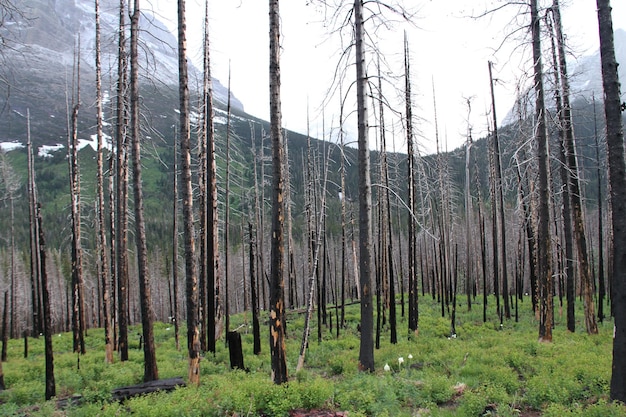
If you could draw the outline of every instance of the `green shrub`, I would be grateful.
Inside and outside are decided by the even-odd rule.
[[[460,401],[460,405],[458,410],[460,415],[469,416],[481,416],[488,406],[496,406],[496,408],[504,408],[509,406],[510,397],[503,387],[488,383],[474,390],[465,391]]]

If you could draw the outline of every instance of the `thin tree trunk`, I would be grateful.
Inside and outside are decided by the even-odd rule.
[[[103,307],[105,338],[105,360],[108,364],[113,362],[113,343],[111,323],[111,313],[109,285],[109,262],[107,254],[107,241],[105,227],[104,173],[103,166],[103,120],[102,97],[101,81],[100,18],[100,9],[99,0],[95,0],[96,40],[95,39],[96,47],[95,55],[96,67],[96,97],[97,119],[97,226],[99,261],[99,271],[101,282]]]
[[[624,141],[622,118],[623,105],[620,99],[620,84],[615,53],[613,29],[610,4],[610,0],[597,0],[599,33],[604,93],[604,100],[607,140],[607,146],[610,199],[612,205],[613,251],[613,264],[612,277],[613,283],[612,300],[615,316],[615,322],[613,346],[613,359],[610,396],[613,401],[626,402],[626,267],[626,201],[626,168],[624,160]]]
[[[598,280],[599,284],[598,301],[598,318],[601,324],[605,318],[604,311],[604,307],[606,292],[604,261],[604,219],[602,199],[602,171],[600,158],[597,127],[596,106],[595,97],[593,97],[594,119],[594,135],[596,156],[597,172],[598,213]]]
[[[15,195],[15,191],[7,179],[7,188],[9,189],[10,211],[10,220],[11,224],[10,229],[11,258],[10,263],[10,332],[10,338],[17,338],[16,307],[15,308],[16,288],[16,253],[15,230],[15,206],[14,201]],[[8,179],[8,174],[4,177]],[[3,168],[8,169],[6,165]]]
[[[2,346],[0,356],[0,362],[6,362],[7,360],[8,336],[9,336],[8,327],[8,310],[9,292],[5,290],[3,299],[4,301],[3,307],[2,324]]]
[[[471,100],[467,98],[468,114],[467,118],[468,122],[468,128],[466,141],[465,180],[465,210],[466,244],[465,248],[466,264],[465,288],[467,300],[467,305],[468,311],[471,311],[473,286],[473,265],[474,265],[472,253],[472,223],[471,218],[473,210],[472,206],[470,168],[472,140],[472,129],[469,123],[471,112]]]
[[[207,93],[205,99],[205,129],[207,137],[207,185],[208,189],[207,226],[208,235],[207,240],[208,269],[207,274],[207,315],[208,319],[207,338],[207,351],[215,353],[216,325],[217,320],[216,313],[216,302],[217,290],[216,285],[219,281],[219,253],[218,206],[217,173],[215,150],[214,111],[213,104],[213,86],[210,67],[210,50],[208,28],[208,2],[205,2],[205,33],[204,56],[204,68],[206,88]]]
[[[144,357],[144,383],[158,379],[158,372],[155,348],[153,327],[154,315],[152,304],[150,277],[148,268],[147,249],[144,215],[140,151],[140,134],[139,83],[138,72],[139,68],[138,57],[138,47],[140,8],[139,0],[134,0],[134,6],[131,18],[131,32],[130,55],[131,62],[130,93],[130,124],[132,143],[133,186],[135,221],[135,237],[137,249],[137,257],[139,277],[139,293],[141,313]]]
[[[380,234],[381,271],[384,281],[383,286],[387,285],[387,290],[389,313],[390,343],[397,344],[397,328],[395,294],[395,286],[393,262],[393,245],[389,185],[389,173],[386,148],[386,137],[384,113],[384,98],[382,92],[382,77],[380,71],[380,58],[378,65],[378,78],[379,108],[380,144],[381,148],[380,155],[380,165],[381,181],[384,187],[379,194],[379,201],[381,213]]]
[[[255,267],[256,263],[256,241],[253,230],[252,224],[248,222],[249,238],[249,257],[250,279],[251,304],[252,316],[253,338],[253,353],[258,356],[261,352],[260,329],[258,314],[259,315],[257,290],[256,275]]]
[[[346,192],[346,184],[345,153],[344,155],[345,146],[344,142],[345,138],[343,130],[343,107],[341,107],[339,124],[340,146],[341,158],[340,165],[341,187],[341,193],[340,197],[341,203],[341,278],[341,317],[338,326],[345,327],[345,307],[346,285],[346,280],[348,279],[347,260],[346,211],[346,201],[347,197]],[[340,100],[343,104],[343,99]],[[343,98],[342,94],[339,95]]]
[[[208,210],[207,183],[208,179],[207,166],[207,142],[208,130],[207,122],[205,119],[200,128],[197,136],[198,142],[198,170],[197,174],[198,188],[198,206],[199,228],[198,234],[199,248],[199,257],[198,261],[199,265],[198,275],[199,293],[199,316],[200,338],[200,349],[207,352],[208,332],[208,307],[207,303],[208,299],[208,270],[209,266],[208,255]],[[207,22],[208,16],[208,5],[205,0],[205,41],[203,85],[203,91],[202,98],[204,107],[207,105],[208,85],[206,72],[207,68],[207,46],[206,41],[208,26]],[[205,111],[204,119],[207,113]]]
[[[563,100],[563,113],[562,117],[565,153],[569,176],[568,186],[572,209],[574,234],[579,265],[579,271],[581,278],[581,285],[583,293],[586,331],[590,334],[597,334],[598,330],[595,315],[593,281],[588,256],[580,185],[578,178],[579,171],[577,159],[570,101],[570,87],[565,52],[565,40],[562,28],[560,9],[558,0],[553,0],[552,10],[554,15],[558,49],[560,77]]]
[[[532,48],[533,53],[535,94],[536,98],[535,109],[536,130],[535,139],[537,148],[538,170],[537,237],[537,251],[540,308],[539,341],[552,342],[553,310],[553,293],[551,255],[549,197],[549,164],[544,94],[541,49],[540,18],[538,14],[537,0],[530,0],[531,16]]]
[[[173,298],[173,317],[175,332],[175,341],[176,349],[180,351],[179,332],[179,322],[178,299],[178,262],[179,252],[178,221],[178,199],[179,195],[178,188],[178,154],[176,151],[176,146],[174,146],[174,161],[173,172],[174,176],[173,180],[174,184],[173,195],[173,209],[172,232],[172,276]]]
[[[291,189],[291,181],[288,139],[285,134],[284,140],[285,158],[285,165],[284,169],[285,177],[285,184],[286,198],[285,202],[287,235],[287,266],[289,293],[288,297],[289,307],[295,309],[298,305],[297,283],[294,253],[294,249],[295,245],[293,237],[293,225]]]
[[[493,63],[489,62],[489,69],[491,84],[491,93],[493,120],[493,131],[492,136],[494,155],[495,177],[495,186],[497,198],[498,221],[498,226],[499,230],[498,237],[500,241],[498,245],[499,250],[498,259],[499,266],[496,267],[501,270],[502,286],[502,292],[504,307],[504,315],[508,320],[511,315],[510,309],[508,283],[506,240],[505,209],[504,204],[501,157],[497,123],[495,99],[492,72]]]
[[[190,122],[189,115],[189,95],[187,69],[186,46],[185,0],[178,0],[178,38],[180,121],[180,143],[182,168],[183,214],[186,282],[187,316],[187,341],[189,365],[188,370],[188,379],[190,384],[199,386],[200,380],[199,356],[200,346],[198,324],[198,303],[197,280],[195,265],[193,202],[190,138],[189,126]]]
[[[226,137],[226,153],[225,157],[226,161],[225,183],[225,202],[224,249],[224,269],[225,273],[224,280],[224,307],[225,329],[225,334],[228,334],[230,330],[230,313],[229,300],[230,296],[229,285],[230,272],[229,271],[230,229],[230,140],[231,118],[231,109],[230,66],[229,64],[228,85],[227,112]],[[225,343],[228,344],[228,338],[225,338]]]
[[[568,151],[565,135],[565,124],[566,124],[561,86],[562,85],[561,78],[560,63],[557,59],[557,55],[554,36],[550,36],[553,64],[555,68],[554,75],[554,82],[557,87],[555,91],[555,102],[557,115],[559,119],[559,161],[561,165],[559,170],[562,186],[561,194],[562,198],[562,205],[563,235],[565,254],[565,259],[563,263],[563,273],[558,276],[565,275],[566,281],[567,321],[567,327],[570,332],[575,332],[575,301],[576,285],[573,254],[573,244],[574,238],[572,228],[572,214],[570,190],[570,177],[567,158],[566,155]],[[560,297],[562,296],[562,291],[559,291]],[[549,20],[546,21],[550,24]]]
[[[2,367],[2,363],[0,360],[0,392],[5,390],[6,388],[4,377],[3,369]]]
[[[80,37],[78,42],[75,68],[76,74],[76,95],[72,97],[72,108],[70,130],[68,138],[68,158],[70,182],[72,237],[71,245],[72,265],[72,304],[73,308],[72,315],[73,345],[74,352],[85,353],[84,331],[86,325],[85,321],[82,261],[81,228],[80,178],[78,156],[78,114],[80,103]]]
[[[361,296],[361,330],[359,360],[359,370],[374,372],[373,333],[372,278],[373,273],[372,266],[373,261],[372,240],[371,236],[372,232],[370,161],[368,135],[367,81],[365,58],[365,37],[363,7],[363,0],[355,0],[353,8],[355,32],[356,86],[357,94],[358,138],[359,203],[359,268]]]
[[[128,117],[126,108],[127,72],[126,41],[125,33],[126,29],[126,13],[125,0],[120,0],[118,40],[118,74],[116,110],[117,114],[116,133],[116,149],[117,155],[116,166],[117,170],[116,199],[116,248],[117,294],[118,298],[117,307],[117,319],[119,326],[118,349],[121,361],[127,361],[129,357],[128,350],[128,327],[129,323],[128,306],[129,279],[128,274],[128,152],[128,144],[127,131]]]
[[[272,190],[271,266],[270,279],[270,346],[272,370],[272,379],[277,385],[288,381],[285,344],[285,329],[284,324],[285,316],[284,293],[284,178],[283,170],[284,166],[284,152],[281,136],[281,107],[280,88],[281,84],[280,71],[280,25],[279,0],[269,0],[270,42],[270,66],[269,70],[270,86],[270,134],[272,145],[272,163],[273,167]]]
[[[28,171],[29,218],[29,231],[30,237],[29,241],[31,254],[30,259],[31,300],[32,318],[32,324],[31,333],[33,337],[38,337],[41,329],[41,319],[38,300],[39,300],[39,284],[40,280],[39,275],[39,251],[37,250],[39,237],[37,229],[36,206],[38,204],[37,191],[35,183],[35,177],[33,153],[30,131],[30,112],[27,108],[27,149]]]
[[[418,300],[417,271],[416,244],[416,226],[414,218],[415,212],[415,156],[414,147],[412,105],[410,74],[410,66],[408,40],[405,32],[404,39],[405,90],[406,125],[407,147],[407,175],[408,195],[407,199],[409,212],[407,217],[408,219],[408,243],[407,247],[408,253],[408,311],[408,330],[417,336],[419,330],[418,323]]]
[[[40,263],[40,273],[42,290],[43,304],[44,343],[45,353],[45,397],[46,401],[56,396],[56,389],[54,371],[54,362],[52,340],[52,318],[50,302],[50,295],[48,285],[48,281],[46,269],[46,249],[45,238],[43,230],[41,212],[41,207],[38,202],[36,210],[36,215],[38,227],[38,248]]]

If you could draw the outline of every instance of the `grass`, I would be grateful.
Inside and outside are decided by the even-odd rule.
[[[104,364],[102,329],[90,329],[86,339],[87,355],[72,354],[71,334],[54,335],[55,371],[58,398],[81,394],[84,403],[57,411],[54,401],[44,402],[44,370],[43,339],[29,339],[29,358],[24,358],[21,340],[10,340],[7,361],[3,365],[7,390],[0,393],[0,415],[65,416],[116,416],[125,415],[148,416],[287,416],[293,409],[326,409],[346,411],[352,416],[626,416],[626,407],[608,401],[612,351],[612,321],[604,322],[598,335],[590,336],[583,332],[571,333],[565,330],[564,316],[556,315],[553,344],[539,343],[537,325],[527,299],[521,306],[519,323],[506,319],[501,329],[496,321],[483,323],[480,299],[469,313],[466,306],[459,306],[457,314],[457,338],[449,338],[450,319],[441,317],[440,308],[427,296],[420,300],[419,336],[408,336],[406,318],[398,318],[399,343],[390,345],[388,327],[381,337],[381,347],[375,351],[376,372],[370,374],[358,372],[359,335],[357,331],[358,304],[346,311],[347,325],[337,340],[330,329],[325,329],[322,343],[318,342],[313,328],[304,371],[295,373],[303,322],[303,315],[289,314],[287,348],[290,382],[279,387],[271,383],[267,327],[262,325],[262,354],[252,355],[252,331],[242,333],[245,364],[250,372],[230,371],[227,350],[223,341],[218,342],[216,354],[206,354],[201,361],[201,386],[176,389],[173,393],[156,393],[119,403],[111,401],[111,389],[141,382],[143,374],[142,352],[131,336],[130,361]],[[155,338],[160,379],[186,375],[187,365],[186,350],[175,350],[174,329],[170,324],[155,323]],[[242,314],[231,318],[232,328],[249,329]],[[140,328],[134,327],[128,335],[135,335]]]

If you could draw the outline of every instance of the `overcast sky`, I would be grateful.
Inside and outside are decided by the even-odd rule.
[[[474,132],[485,132],[486,110],[489,106],[489,82],[487,64],[488,60],[494,61],[494,76],[500,80],[496,88],[498,119],[502,120],[512,105],[517,81],[530,66],[530,48],[514,49],[525,32],[520,33],[497,52],[495,50],[520,22],[525,22],[517,6],[510,6],[499,12],[479,19],[473,18],[491,7],[501,5],[503,0],[449,0],[443,1],[421,0],[405,0],[404,4],[416,13],[412,25],[398,23],[388,30],[382,28],[375,34],[379,46],[388,57],[392,74],[400,77],[403,73],[401,58],[403,31],[408,30],[411,54],[411,74],[422,147],[426,152],[434,151],[433,84],[436,94],[440,139],[451,150],[465,141],[467,111],[466,98],[472,97],[472,114],[470,122]],[[339,41],[324,24],[324,11],[304,0],[285,0],[280,3],[282,43],[281,67],[283,126],[305,134],[307,123],[307,102],[309,109],[312,136],[322,136],[321,104],[332,80],[339,55]],[[232,91],[250,114],[269,120],[268,57],[269,53],[268,2],[261,0],[209,0],[210,37],[213,75],[226,86],[230,62]],[[561,0],[563,20],[573,60],[578,56],[594,52],[598,46],[596,0]],[[190,58],[199,63],[205,0],[187,0],[188,45]],[[334,97],[324,111],[327,136],[337,123],[339,99]],[[626,28],[626,2],[613,0],[614,28]],[[174,24],[176,13],[176,2],[165,0],[150,0],[158,3],[163,16],[169,16]],[[393,98],[398,94],[391,86],[384,86],[385,92]],[[348,129],[357,122],[347,120]],[[403,82],[400,78],[396,83],[400,89]]]

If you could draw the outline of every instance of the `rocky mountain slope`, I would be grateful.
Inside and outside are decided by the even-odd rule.
[[[80,53],[80,116],[79,137],[87,139],[93,132],[95,116],[95,19],[94,2],[89,0],[19,0],[14,2],[22,14],[15,14],[0,27],[0,34],[5,41],[0,67],[5,81],[0,92],[0,142],[23,141],[26,135],[26,113],[28,108],[31,116],[31,128],[33,142],[38,145],[53,145],[66,143],[68,105],[77,90],[75,63]],[[147,8],[142,11],[140,44],[141,79],[144,113],[153,122],[150,126],[164,136],[176,119],[178,71],[177,39]],[[119,2],[114,0],[101,0],[101,24],[103,87],[110,96],[114,95],[117,69]],[[226,101],[228,90],[214,78],[214,98],[218,106]],[[202,72],[192,66],[190,70],[190,88],[192,92],[200,91]],[[233,97],[232,102],[235,108],[243,111],[243,104]]]

